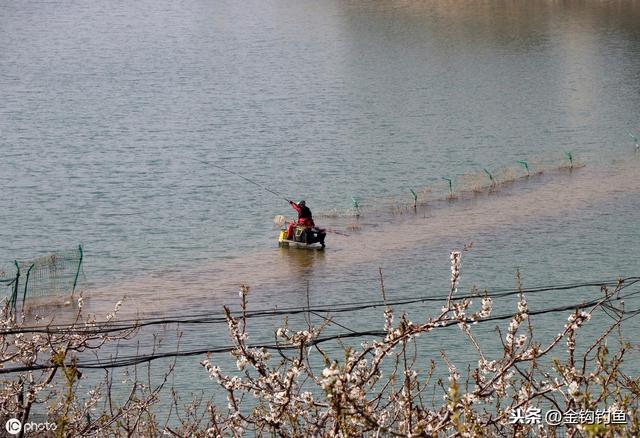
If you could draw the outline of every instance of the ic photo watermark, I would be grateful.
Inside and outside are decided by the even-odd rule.
[[[28,422],[23,425],[20,420],[15,418],[10,418],[5,424],[5,428],[7,432],[11,435],[18,435],[22,430],[25,435],[31,432],[41,433],[48,431],[54,431],[58,428],[56,423],[42,422]]]

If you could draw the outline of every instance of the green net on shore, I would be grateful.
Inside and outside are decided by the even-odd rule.
[[[13,300],[13,297],[17,295],[17,290],[18,278],[15,272],[9,272],[12,270],[4,267],[0,269],[0,296],[5,297],[10,300]]]
[[[81,245],[74,249],[56,252],[30,260],[14,261],[15,275],[10,274],[0,278],[3,282],[0,284],[10,288],[9,302],[15,310],[19,301],[22,307],[32,299],[51,297],[63,297],[72,296],[76,291],[84,278],[82,270],[83,252]]]

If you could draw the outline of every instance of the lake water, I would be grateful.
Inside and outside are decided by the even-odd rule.
[[[388,297],[447,296],[450,251],[473,241],[473,249],[464,255],[461,291],[474,285],[491,290],[513,287],[517,268],[526,287],[640,275],[640,155],[628,132],[640,138],[640,3],[617,1],[581,2],[349,1],[65,1],[46,2],[5,0],[0,7],[0,262],[10,274],[12,262],[84,244],[87,305],[102,314],[124,295],[127,312],[171,316],[220,311],[222,304],[238,305],[238,284],[251,284],[250,305],[256,309],[307,305],[327,305],[380,299],[378,269],[382,266]],[[294,200],[306,199],[319,223],[350,235],[329,234],[325,252],[279,250],[273,216],[294,214],[284,200],[200,159],[236,172]],[[185,327],[183,349],[228,344],[224,327]],[[600,292],[596,289],[531,296],[531,308],[582,302]],[[335,318],[352,330],[379,330],[383,324],[381,308]],[[539,316],[542,336],[556,334],[567,314]],[[205,374],[191,357],[179,370],[191,378],[176,384],[186,389]],[[514,181],[489,193],[478,190],[489,182],[483,169]],[[440,310],[441,304],[402,307],[418,321]],[[255,322],[256,339],[271,339],[277,318]],[[438,351],[453,342],[449,334],[433,337],[425,351]],[[527,160],[532,170],[545,172],[526,179],[516,160]],[[442,177],[452,178],[459,200],[446,201],[448,186]],[[638,322],[631,318],[626,326],[631,339],[637,341]],[[515,308],[515,297],[495,304],[503,312]],[[588,335],[600,333],[606,318],[587,327]],[[358,198],[363,214],[354,218],[351,198]],[[465,361],[467,350],[450,348],[452,356]],[[571,152],[577,167],[569,172],[565,153]],[[411,189],[419,193],[419,207],[413,213]],[[627,309],[639,308],[637,299],[627,301]]]

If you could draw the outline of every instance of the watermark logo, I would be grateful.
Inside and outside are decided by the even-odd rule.
[[[6,422],[5,427],[7,431],[10,435],[15,435],[19,434],[22,429],[22,425],[21,421],[15,418],[11,418]]]
[[[25,434],[32,432],[36,432],[55,431],[57,428],[57,423],[41,422],[38,423],[34,422],[25,423],[24,426],[19,419],[14,418],[10,418],[5,424],[5,428],[10,435],[17,435],[24,429]]]
[[[576,412],[572,409],[562,412],[556,409],[550,409],[543,416],[540,408],[530,407],[526,409],[520,408],[513,409],[510,413],[509,418],[509,423],[514,424],[541,424],[543,420],[547,425],[557,426],[563,424],[567,425],[584,424],[602,424],[606,425],[613,424],[628,424],[628,415],[625,411],[618,409],[604,409],[588,410],[582,409]]]

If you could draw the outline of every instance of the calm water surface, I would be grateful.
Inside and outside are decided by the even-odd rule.
[[[237,303],[238,284],[250,283],[253,308],[297,306],[310,302],[324,304],[379,299],[378,268],[383,267],[387,292],[392,297],[443,296],[448,288],[448,251],[475,242],[463,263],[462,289],[512,287],[517,268],[527,286],[640,275],[640,158],[627,132],[640,136],[640,2],[571,2],[355,1],[146,1],[4,1],[0,7],[0,264],[36,256],[82,243],[86,251],[85,271],[90,307],[101,314],[126,295],[127,310],[156,315],[219,311],[222,304]],[[294,199],[305,198],[322,224],[350,233],[349,237],[330,235],[325,253],[278,250],[272,216],[293,213],[282,199],[198,160],[211,161]],[[438,201],[448,192],[443,176],[454,178],[454,190],[477,187],[484,167],[499,174],[523,176],[515,161],[525,159],[546,173],[451,203]],[[202,328],[185,328],[184,349],[227,344],[222,325],[202,333]],[[354,330],[380,329],[383,321],[379,310],[335,317]],[[532,307],[558,303],[576,303],[593,296],[597,289],[574,294],[530,298]],[[565,315],[540,317],[541,334],[551,336],[561,328]],[[558,169],[567,150],[585,166],[570,172]],[[269,338],[277,320],[255,322],[256,339]],[[429,340],[424,351],[437,351],[455,335],[447,334]],[[204,376],[193,359],[181,364],[183,376]],[[354,196],[361,200],[363,215],[357,220],[348,214]],[[416,321],[438,310],[426,305],[412,307]],[[420,192],[422,204],[413,215],[409,188]],[[451,350],[456,359],[465,360],[465,349]],[[514,300],[496,304],[505,311],[514,307]],[[628,325],[631,338],[639,327],[633,319]],[[595,335],[603,327],[600,323],[586,328]],[[177,385],[189,390],[188,380]]]

